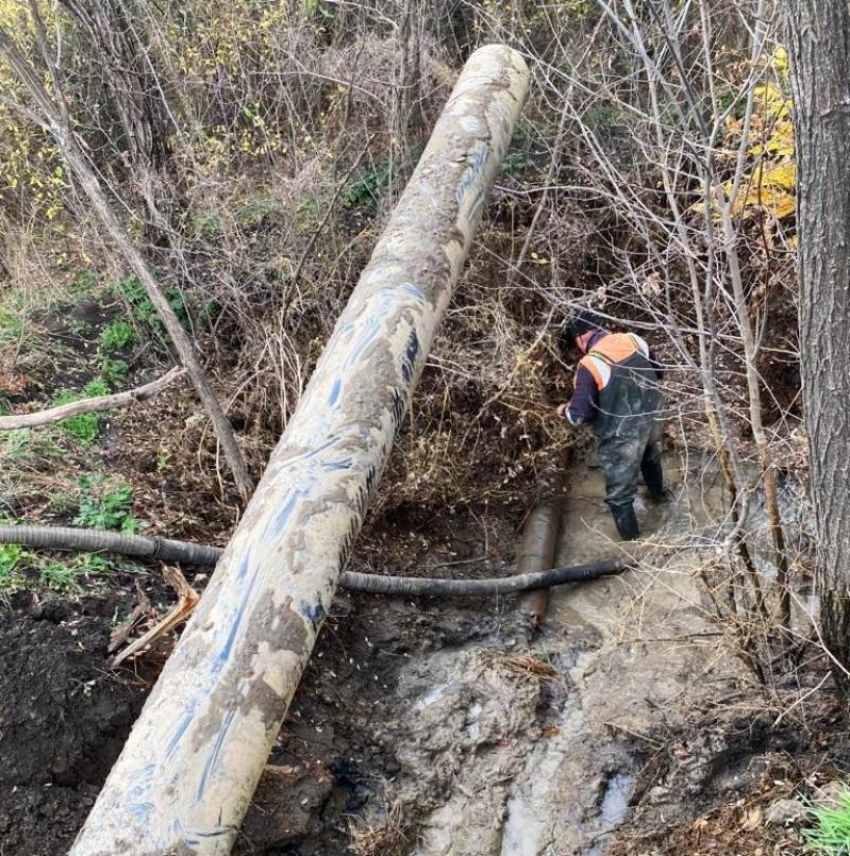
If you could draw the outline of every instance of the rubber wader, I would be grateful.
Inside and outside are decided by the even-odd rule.
[[[620,535],[625,540],[632,540],[640,535],[633,504],[641,473],[652,496],[660,499],[664,494],[660,439],[663,429],[661,417],[662,397],[657,384],[656,371],[649,359],[640,352],[619,363],[608,363],[611,373],[610,380],[599,395],[599,409],[594,425],[599,460],[606,478],[606,500]],[[598,351],[590,351],[595,356],[601,356]]]

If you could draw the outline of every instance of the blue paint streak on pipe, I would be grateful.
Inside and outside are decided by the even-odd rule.
[[[421,350],[416,330],[411,329],[407,347],[405,354],[405,360],[402,366],[402,374],[405,382],[409,383],[414,375],[416,362]]]
[[[219,675],[230,656],[249,603],[250,596],[254,589],[259,575],[257,569],[255,569],[235,615],[230,625],[225,644],[212,662],[212,671],[214,675]]]
[[[343,365],[344,369],[348,369],[359,360],[370,343],[375,340],[380,332],[380,324],[378,318],[381,317],[389,306],[389,302],[383,305],[379,304],[374,315],[369,318],[364,328],[360,333],[357,339],[353,344]]]
[[[339,398],[339,395],[342,385],[341,379],[337,378],[334,383],[331,393],[328,399],[328,404],[333,407],[337,402]]]
[[[196,794],[196,797],[199,801],[203,799],[206,786],[210,776],[215,772],[220,759],[220,754],[226,738],[227,734],[233,723],[236,711],[234,708],[226,713],[219,730],[218,736],[211,753],[203,770]]]
[[[170,758],[179,745],[181,740],[186,732],[194,717],[195,713],[195,707],[186,712],[173,734],[166,747],[165,756],[166,759]]]
[[[421,289],[412,283],[407,282],[401,284],[398,288],[409,297],[411,297],[421,305],[425,304],[426,300],[425,296]]]
[[[353,459],[349,457],[338,461],[330,461],[322,465],[323,471],[328,472],[340,471],[350,469],[353,463]]]

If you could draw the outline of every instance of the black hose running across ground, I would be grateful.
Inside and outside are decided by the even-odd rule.
[[[629,565],[624,559],[607,559],[592,563],[506,577],[483,579],[445,579],[387,576],[354,572],[343,572],[339,585],[350,591],[396,596],[433,595],[453,596],[508,594],[594,579],[623,572]],[[104,530],[38,525],[0,525],[0,543],[15,543],[30,548],[85,552],[110,552],[139,558],[156,559],[198,565],[215,565],[224,551],[218,547],[163,538],[123,534]]]

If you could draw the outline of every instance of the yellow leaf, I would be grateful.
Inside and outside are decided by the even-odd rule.
[[[760,178],[762,185],[793,190],[796,183],[796,165],[792,160],[766,169],[762,168],[756,171],[761,173]]]

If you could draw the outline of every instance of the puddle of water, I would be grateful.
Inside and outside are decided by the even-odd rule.
[[[605,793],[596,820],[602,832],[611,831],[622,823],[628,810],[628,803],[635,781],[635,776],[631,774],[616,774],[608,780]]]
[[[467,726],[466,731],[468,736],[472,739],[476,739],[480,736],[481,728],[478,720],[483,710],[483,706],[481,702],[476,700],[471,706],[467,714]]]
[[[515,790],[507,804],[508,814],[503,827],[500,856],[540,856],[551,851],[545,848],[547,840],[551,839],[553,830],[553,820],[562,810],[556,784],[558,772],[567,760],[585,726],[580,705],[567,703],[561,717],[559,733],[544,744],[538,744],[533,753],[533,774],[529,782]]]
[[[419,711],[443,698],[448,690],[449,685],[444,683],[436,686],[430,690],[413,704],[413,709]]]
[[[522,796],[514,796],[508,802],[508,817],[503,830],[501,856],[537,856],[540,850],[539,843],[550,823],[545,813],[536,809],[532,801]]]
[[[635,782],[635,776],[627,773],[611,775],[606,784],[606,789],[601,802],[598,813],[592,822],[593,826],[599,830],[597,840],[591,848],[585,851],[584,856],[602,856],[602,838],[619,827],[627,816],[629,799]]]

